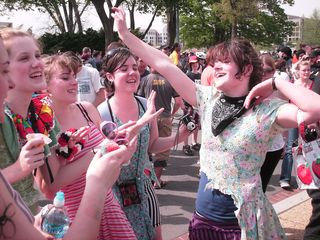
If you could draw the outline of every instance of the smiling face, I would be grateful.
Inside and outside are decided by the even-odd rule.
[[[14,85],[11,80],[8,73],[9,73],[9,60],[7,52],[3,44],[3,42],[0,38],[0,87],[1,85],[0,92],[0,122],[3,122],[4,120],[4,113],[3,104],[4,100],[7,96],[7,94],[8,90],[14,88]]]
[[[242,39],[234,39],[234,40],[221,43],[216,45],[211,51],[211,65],[213,65],[214,85],[218,90],[223,92],[230,97],[236,97],[245,96],[253,86],[260,82],[262,77],[262,68],[260,60],[257,53],[248,40]]]
[[[299,68],[298,72],[299,78],[302,80],[300,81],[307,82],[309,80],[311,73],[311,67],[309,62],[307,61],[303,61],[299,64]]]
[[[130,56],[129,58],[112,73],[107,73],[107,76],[108,80],[114,83],[115,90],[115,94],[117,92],[125,92],[132,93],[136,92],[140,83],[140,75],[138,69],[137,63],[133,56]]]
[[[15,85],[15,91],[20,92],[27,92],[31,94],[34,92],[42,90],[46,88],[46,84],[43,77],[43,71],[44,67],[41,58],[41,52],[34,39],[30,37],[25,36],[14,37],[10,39],[9,54],[10,66],[9,68],[10,72],[10,76]]]
[[[75,72],[70,67],[70,59],[64,56],[52,56],[45,59],[45,75],[47,80],[48,88],[48,92],[51,92],[53,102],[57,101],[69,104],[73,103],[77,101],[77,96],[78,84],[75,77]]]

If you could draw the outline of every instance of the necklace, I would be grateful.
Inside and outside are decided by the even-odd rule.
[[[50,106],[50,101],[47,95],[38,95],[32,98],[29,106],[28,111],[26,118],[24,118],[19,114],[15,113],[7,106],[8,111],[7,112],[12,119],[19,134],[20,139],[25,141],[27,134],[32,133],[41,133],[47,136],[49,135],[49,131],[53,128],[54,123],[53,118],[53,112]]]

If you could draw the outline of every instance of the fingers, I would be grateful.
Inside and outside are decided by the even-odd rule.
[[[32,139],[27,142],[24,146],[24,147],[26,150],[30,150],[34,148],[41,148],[43,152],[43,147],[45,144],[44,140],[39,138],[38,139],[34,138],[36,139]]]
[[[121,131],[130,127],[134,126],[136,123],[136,121],[128,121],[128,122],[124,124],[119,127],[118,126],[118,131]]]

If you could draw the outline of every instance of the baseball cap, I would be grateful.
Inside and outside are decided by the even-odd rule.
[[[190,56],[189,59],[189,63],[194,63],[198,62],[198,60],[197,56],[193,55],[194,56]]]

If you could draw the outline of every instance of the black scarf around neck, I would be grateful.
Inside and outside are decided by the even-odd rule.
[[[243,115],[246,111],[247,110],[244,106],[244,103],[246,96],[238,97],[229,97],[225,95],[222,93],[220,97],[217,100],[212,110],[212,120],[211,124],[212,132],[214,136],[218,136],[226,127],[236,119]]]

